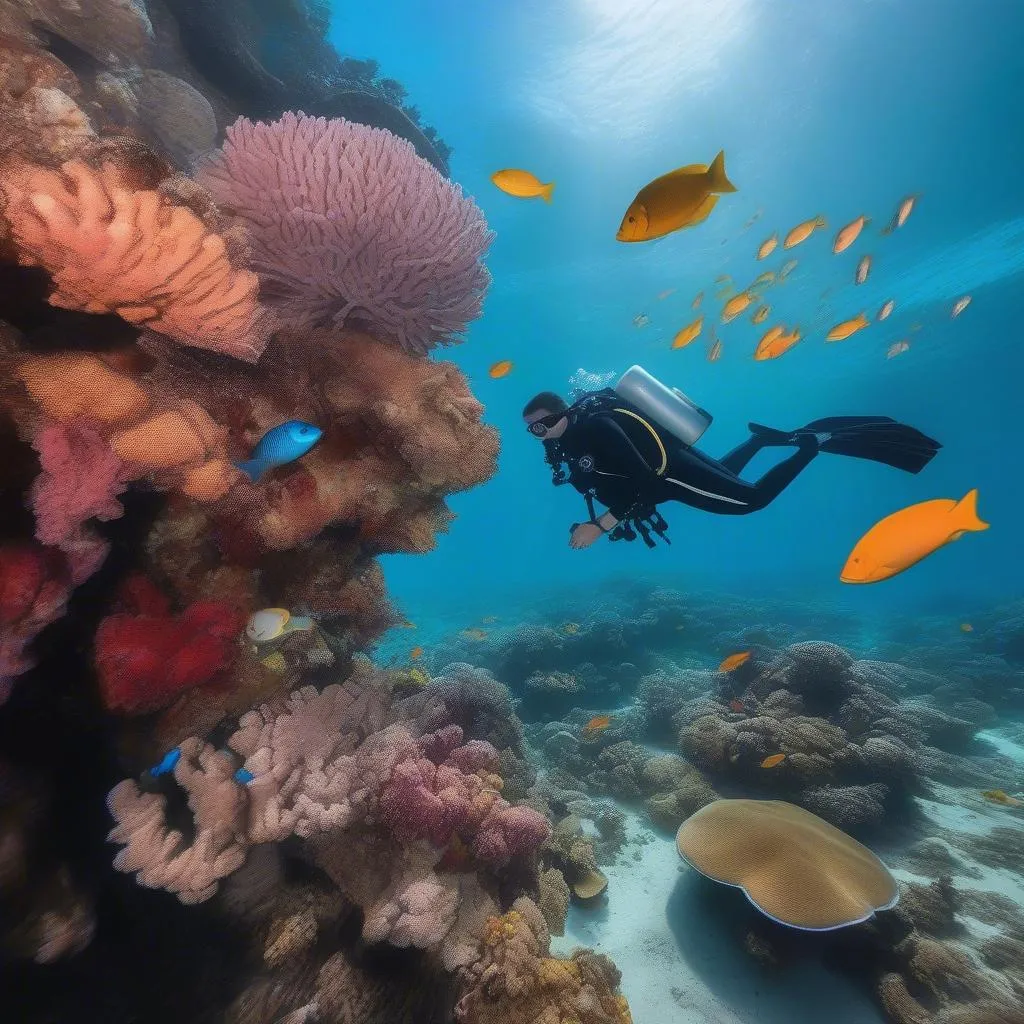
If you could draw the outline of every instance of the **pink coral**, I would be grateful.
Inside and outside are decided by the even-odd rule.
[[[91,312],[114,312],[133,324],[145,324],[183,344],[203,348],[248,361],[256,362],[268,342],[269,323],[257,303],[258,281],[254,274],[231,267],[223,240],[188,209],[170,203],[154,190],[136,191],[126,186],[123,172],[109,162],[99,172],[81,161],[69,161],[57,171],[29,164],[6,169],[0,187],[20,264],[43,266],[52,276],[55,288],[49,300],[52,305]]]
[[[271,125],[240,119],[227,129],[226,145],[202,170],[199,178],[222,206],[236,212],[249,229],[254,251],[253,265],[291,320],[308,325],[359,324],[415,353],[423,353],[458,336],[480,313],[489,275],[481,260],[492,238],[478,207],[416,152],[411,144],[386,131],[346,121],[288,113]]]
[[[93,425],[86,420],[80,419],[67,424],[50,424],[42,428],[33,441],[33,445],[39,454],[42,472],[33,485],[31,497],[36,519],[36,536],[44,544],[60,546],[77,535],[84,523],[91,518],[110,520],[120,517],[124,510],[115,497],[124,490],[121,461]]]

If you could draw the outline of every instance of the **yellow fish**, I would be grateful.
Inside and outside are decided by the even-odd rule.
[[[847,249],[854,243],[864,227],[869,222],[869,218],[862,215],[842,228],[837,234],[833,246],[833,252],[837,254],[841,253]]]
[[[488,373],[491,378],[495,379],[499,379],[508,375],[514,367],[514,363],[510,360],[502,360],[493,364],[489,369]]]
[[[715,362],[720,359],[722,352],[722,346],[721,341],[716,339],[711,346],[708,352],[707,358],[709,362]]]
[[[754,357],[755,361],[764,361],[778,358],[802,339],[798,328],[787,334],[782,326],[777,326],[770,329],[762,338],[755,350]]]
[[[675,337],[671,346],[672,349],[679,349],[684,347],[694,341],[700,335],[703,325],[704,317],[700,316],[694,321],[680,330]]]
[[[722,323],[729,323],[747,309],[757,298],[752,292],[742,292],[728,300],[723,310],[722,317]]]
[[[883,235],[888,235],[905,224],[913,209],[919,194],[906,196],[899,204],[890,223],[882,232]]]
[[[957,300],[952,309],[951,314],[952,318],[956,318],[965,310],[972,300],[971,301],[971,296],[964,296]]]
[[[778,235],[776,231],[758,247],[756,257],[759,261],[768,257],[776,248],[778,244]]]
[[[731,672],[745,663],[750,659],[752,652],[748,650],[730,655],[724,659],[718,667],[718,671],[723,672]]]
[[[909,350],[910,346],[909,342],[902,340],[892,344],[888,349],[886,355],[889,360]]]
[[[781,281],[785,280],[792,272],[796,268],[798,261],[794,259],[785,263],[779,272],[778,279]]]
[[[551,203],[553,190],[555,186],[554,182],[542,183],[535,175],[528,171],[519,169],[504,169],[498,171],[491,176],[491,181],[502,191],[509,195],[519,198],[531,198],[542,197],[546,202]]]
[[[890,299],[883,304],[876,316],[876,321],[883,321],[889,317],[893,311],[895,306],[894,300]]]
[[[863,312],[855,318],[839,323],[830,330],[826,336],[826,341],[839,341],[847,339],[859,331],[869,326],[870,322]]]
[[[1014,797],[1010,796],[1001,790],[981,791],[982,797],[991,802],[1007,806],[1020,807],[1024,806],[1024,801]]]
[[[775,273],[771,271],[765,271],[759,275],[751,284],[748,290],[752,290],[762,284],[770,284],[774,282],[775,278]]]
[[[725,174],[724,151],[720,151],[710,165],[697,164],[685,166],[656,179],[641,189],[625,213],[616,236],[621,242],[640,242],[658,238],[680,229],[698,224],[709,216],[721,193],[735,192],[736,188]]]
[[[827,223],[824,217],[819,216],[810,220],[803,222],[792,229],[787,235],[783,243],[785,249],[790,249],[800,244],[808,239],[815,229],[827,227]]]
[[[699,291],[691,304],[691,309],[696,310],[700,307],[704,294],[702,290],[700,293]]]
[[[864,255],[858,263],[855,275],[855,284],[860,285],[866,281],[870,272],[872,261],[870,255]]]
[[[753,324],[758,325],[762,324],[767,318],[770,312],[771,307],[768,305],[761,305],[753,314],[751,320]]]
[[[965,622],[960,625],[961,631],[967,633],[972,632],[974,628],[970,623]]]
[[[980,520],[977,511],[978,489],[972,489],[960,500],[936,499],[909,506],[882,519],[857,542],[840,574],[841,582],[856,584],[872,583],[890,578],[904,571],[945,545],[960,538],[964,533],[989,529],[989,524]]]

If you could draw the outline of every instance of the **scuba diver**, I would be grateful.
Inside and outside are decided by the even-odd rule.
[[[845,455],[882,463],[917,474],[942,446],[916,429],[882,416],[843,416],[816,420],[794,431],[783,431],[750,422],[751,437],[717,461],[693,447],[713,419],[678,390],[669,388],[635,365],[613,387],[587,394],[571,405],[554,392],[541,392],[527,403],[522,413],[529,433],[542,440],[555,485],[569,483],[586,498],[589,520],[571,526],[570,547],[587,548],[605,533],[613,540],[635,540],[638,533],[649,547],[656,546],[652,533],[669,543],[666,524],[656,505],[671,500],[717,514],[740,515],[763,509],[775,499],[820,452]],[[769,447],[796,448],[794,452],[751,483],[738,475],[759,451]],[[595,499],[609,510],[597,516],[594,507]]]

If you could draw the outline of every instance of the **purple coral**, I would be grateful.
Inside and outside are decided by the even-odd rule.
[[[362,326],[413,353],[425,353],[434,346],[455,340],[482,311],[482,298],[491,278],[481,260],[493,237],[478,206],[416,153],[412,145],[384,130],[337,119],[328,120],[290,112],[274,123],[255,123],[242,117],[227,129],[226,145],[203,167],[199,178],[223,207],[237,215],[248,229],[252,246],[252,266],[261,277],[266,298],[282,307],[294,324]]]

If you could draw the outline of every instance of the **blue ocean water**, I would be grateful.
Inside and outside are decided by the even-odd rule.
[[[458,518],[430,555],[386,559],[388,586],[411,617],[429,616],[438,598],[490,610],[554,582],[595,593],[612,575],[643,575],[680,585],[787,594],[884,616],[998,600],[1019,594],[1023,547],[1016,512],[1024,501],[1019,410],[1024,354],[1017,340],[1024,311],[1024,197],[1020,182],[1024,129],[1018,113],[1024,78],[1017,42],[1024,34],[1024,10],[1012,2],[849,0],[845,3],[657,0],[467,5],[455,0],[393,0],[384,32],[377,8],[345,4],[334,11],[330,38],[343,53],[375,56],[385,73],[403,80],[427,121],[440,125],[453,148],[452,175],[480,204],[497,236],[488,261],[494,279],[482,319],[471,326],[466,344],[440,353],[462,366],[503,440],[499,472],[488,484],[450,500]],[[920,476],[837,456],[820,457],[772,506],[750,517],[720,517],[669,505],[671,547],[650,552],[637,542],[569,551],[566,527],[583,516],[583,501],[570,488],[552,489],[538,444],[521,427],[524,400],[540,389],[566,390],[576,370],[618,374],[635,362],[686,393],[716,417],[700,447],[719,456],[745,436],[748,419],[789,428],[824,415],[887,414],[921,428],[945,446]],[[854,542],[878,518],[917,500],[961,496],[976,486],[989,531],[968,537],[882,586],[844,587],[837,574]],[[737,193],[724,196],[706,223],[653,242],[626,246],[613,237],[626,205],[648,180],[682,164],[709,161],[720,148]],[[778,361],[753,362],[752,351],[762,331],[745,317],[715,329],[724,346],[720,362],[706,361],[707,335],[680,352],[668,348],[676,331],[694,317],[689,304],[703,290],[706,325],[717,312],[715,277],[729,273],[740,287],[793,256],[799,261],[787,284],[764,292],[775,318],[801,326],[805,340]],[[552,205],[511,199],[489,183],[491,172],[521,166],[557,183]],[[761,240],[820,213],[829,225],[801,247],[758,263],[753,256]],[[871,317],[888,297],[897,301],[894,315],[840,344],[824,343],[827,328],[864,310]],[[850,251],[832,255],[834,231],[862,213],[873,219]],[[880,236],[902,196],[921,195],[905,228]],[[856,288],[853,268],[865,252],[874,258],[870,280]],[[491,381],[486,369],[499,358],[516,361],[509,377]],[[951,303],[966,293],[974,299],[962,317],[950,319]],[[885,351],[903,338],[911,350],[890,361]],[[755,474],[770,464],[765,454],[747,471]]]

